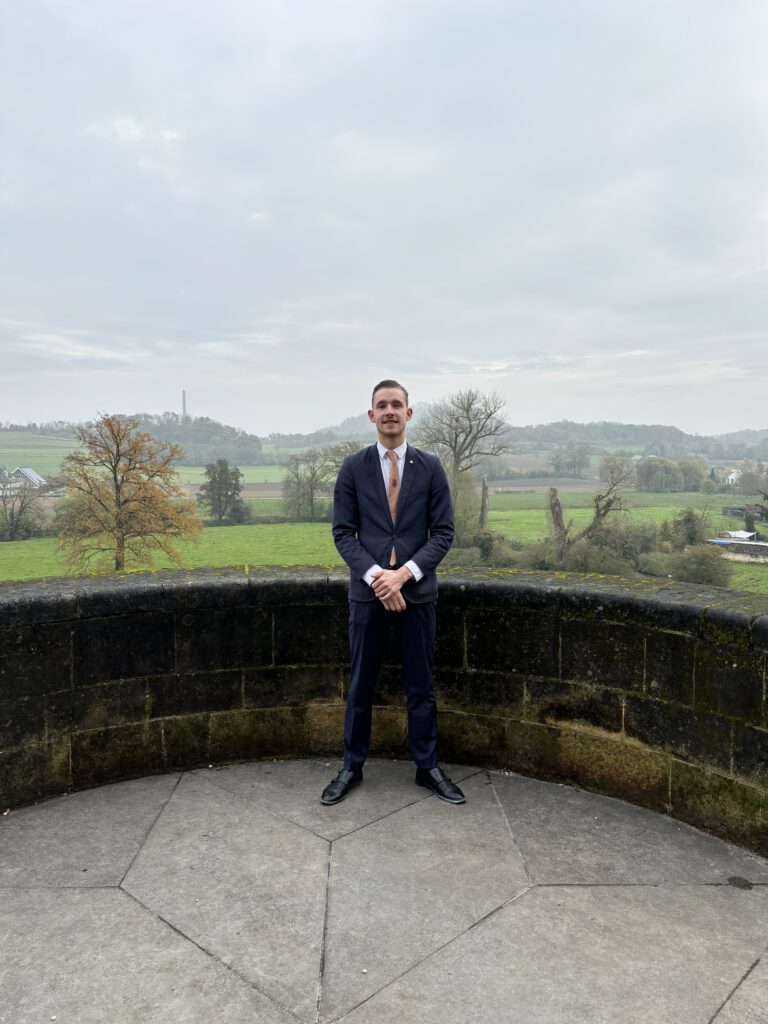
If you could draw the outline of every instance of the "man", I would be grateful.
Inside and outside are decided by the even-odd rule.
[[[350,569],[350,612],[349,627],[351,668],[344,729],[344,767],[324,790],[320,801],[328,806],[339,802],[363,781],[362,768],[369,749],[373,693],[391,620],[396,619],[400,629],[401,670],[406,689],[409,740],[416,767],[416,783],[432,790],[438,797],[452,803],[464,803],[464,795],[437,764],[437,712],[432,680],[432,661],[435,634],[436,568],[451,546],[454,533],[452,507],[446,475],[437,457],[406,444],[406,425],[413,415],[406,390],[395,380],[384,380],[375,386],[368,418],[377,427],[378,443],[344,459],[334,489],[333,528],[334,543]]]

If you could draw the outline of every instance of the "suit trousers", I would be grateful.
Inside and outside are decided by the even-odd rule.
[[[367,756],[370,743],[373,694],[379,674],[387,638],[393,634],[398,635],[402,678],[405,686],[407,701],[408,736],[413,758],[417,766],[431,768],[437,764],[437,710],[432,678],[436,615],[435,602],[419,603],[406,603],[406,610],[399,612],[387,611],[379,600],[367,602],[350,601],[349,635],[351,667],[344,728],[344,767],[351,771],[361,767]]]

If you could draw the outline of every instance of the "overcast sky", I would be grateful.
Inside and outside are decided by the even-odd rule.
[[[190,410],[256,432],[313,430],[367,409],[371,384],[390,375],[401,379],[420,403],[468,386],[501,392],[514,425],[569,419],[673,424],[702,434],[768,426],[768,7],[765,0],[154,0],[0,0],[0,420],[88,419],[99,412],[180,410],[184,388]]]

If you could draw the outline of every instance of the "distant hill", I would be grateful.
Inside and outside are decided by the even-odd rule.
[[[225,425],[206,417],[181,417],[178,413],[166,412],[162,414],[134,413],[129,416],[139,421],[140,429],[170,443],[178,444],[184,449],[184,457],[179,464],[197,466],[223,458],[236,465],[260,465],[274,460],[265,458],[260,438],[235,427]],[[54,439],[68,451],[76,446],[76,430],[81,424],[57,421],[47,423],[22,425],[6,424],[0,428],[0,450],[10,446],[9,438],[17,434],[24,434],[27,440],[23,443],[26,451],[30,448],[28,439],[37,436]]]
[[[675,426],[632,424],[603,421],[584,423],[562,420],[554,423],[520,426],[509,424],[508,434],[522,452],[544,451],[574,443],[588,443],[595,453],[625,449],[640,454],[672,458],[694,456],[735,463],[745,458],[768,462],[768,430],[747,429],[726,434],[706,436],[686,433]],[[184,465],[204,465],[219,458],[225,458],[235,465],[263,465],[285,460],[280,452],[330,444],[342,439],[369,441],[375,437],[366,413],[346,418],[340,423],[309,433],[272,433],[263,440],[273,450],[266,452],[261,438],[235,427],[222,424],[207,417],[182,417],[177,413],[166,412],[161,414],[139,413],[133,414],[145,431],[182,446],[185,452]],[[0,425],[0,448],[8,449],[4,462],[14,461],[9,437],[17,432],[73,441],[77,424],[61,421]],[[419,418],[429,410],[428,403],[414,407],[413,427],[418,428]]]

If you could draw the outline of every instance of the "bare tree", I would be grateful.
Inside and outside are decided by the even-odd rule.
[[[348,440],[343,441],[328,445],[321,449],[322,462],[326,476],[332,485],[338,474],[341,464],[346,456],[354,453],[360,450],[363,446],[360,442]]]
[[[40,517],[40,502],[42,491],[18,480],[0,480],[0,540],[12,541],[26,538],[34,534]]]
[[[352,441],[343,441],[320,448],[310,448],[303,452],[291,455],[286,462],[283,483],[283,506],[286,516],[295,521],[316,521],[328,506],[319,500],[330,495],[341,464],[346,456],[360,449],[360,443]]]
[[[623,493],[634,482],[635,468],[631,458],[616,455],[606,457],[601,464],[600,475],[606,486],[603,492],[595,494],[592,499],[593,507],[593,517],[588,525],[574,534],[573,521],[566,523],[557,488],[549,488],[549,509],[555,553],[558,563],[562,563],[570,549],[580,541],[588,539],[597,532],[610,513],[627,509]]]
[[[286,462],[283,483],[283,505],[286,515],[294,521],[307,521],[314,522],[319,516],[321,508],[319,499],[329,494],[329,482],[327,469],[324,463],[321,449],[311,448],[304,452],[291,455]]]
[[[453,394],[434,404],[420,422],[416,434],[417,443],[439,455],[446,469],[452,492],[456,493],[461,475],[476,466],[483,458],[514,452],[514,446],[506,436],[507,425],[501,414],[504,404],[502,397],[496,393],[484,394],[472,388]]]

